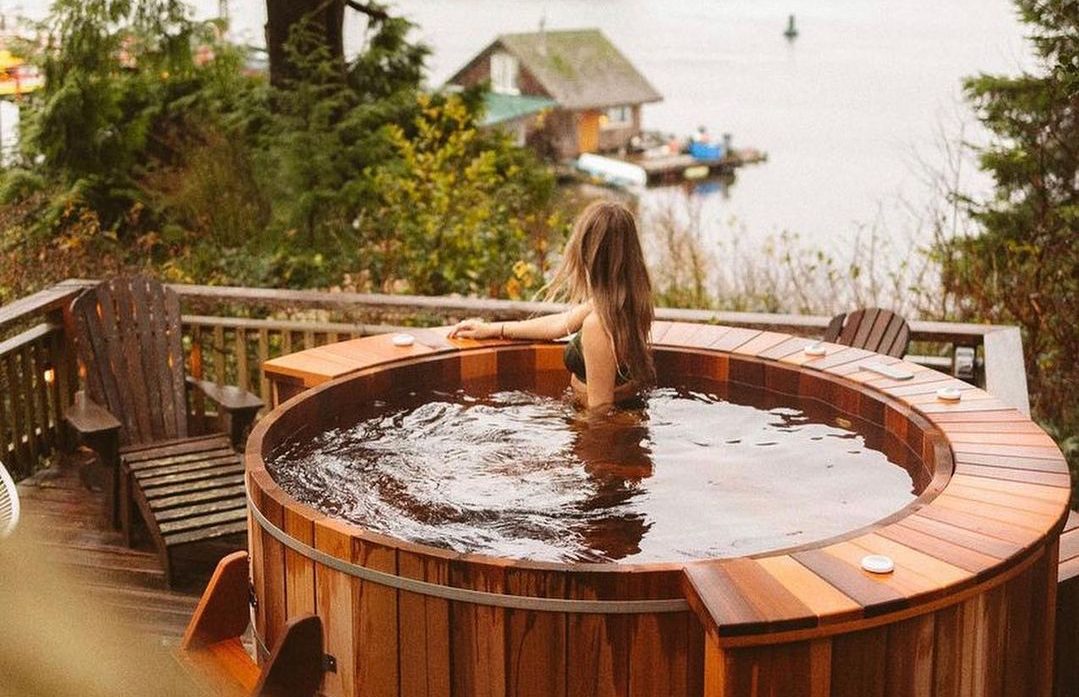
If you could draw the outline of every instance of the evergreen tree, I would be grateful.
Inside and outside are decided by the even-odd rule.
[[[1057,437],[1076,471],[1079,444],[1079,372],[1074,365],[1079,354],[1079,3],[1075,0],[1015,0],[1021,18],[1028,28],[1039,63],[1034,71],[1013,76],[983,74],[965,81],[966,93],[993,137],[990,145],[979,151],[981,167],[995,178],[995,194],[987,201],[969,203],[977,232],[938,244],[946,289],[955,294],[967,319],[1019,325],[1023,330],[1026,366],[1034,413]]]
[[[330,286],[348,282],[363,288],[446,290],[513,296],[533,286],[546,239],[561,232],[565,223],[553,212],[554,178],[547,168],[505,138],[479,129],[483,94],[471,90],[453,99],[455,118],[436,118],[434,130],[427,129],[427,108],[444,103],[444,95],[425,95],[422,84],[427,47],[409,39],[412,23],[386,14],[372,3],[345,3],[367,13],[370,21],[360,53],[344,62],[334,32],[320,12],[292,22],[282,50],[287,60],[287,73],[274,85],[244,69],[246,50],[228,43],[216,22],[195,22],[186,0],[57,0],[41,28],[48,40],[32,54],[47,76],[45,87],[24,103],[18,165],[0,173],[0,297],[22,294],[66,277],[93,277],[132,267],[173,281],[281,286]],[[438,186],[455,181],[467,181],[469,189],[457,194],[483,215],[449,217],[441,224],[426,198],[444,193]],[[434,234],[401,236],[386,221],[401,221],[403,232],[426,231],[410,219],[417,200]],[[473,240],[432,255],[437,239]],[[449,272],[441,276],[430,269],[429,259],[437,257]],[[444,163],[425,158],[428,152],[453,156]],[[395,259],[402,263],[384,261],[388,240]]]

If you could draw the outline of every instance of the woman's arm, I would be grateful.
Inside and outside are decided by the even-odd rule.
[[[528,320],[490,323],[475,319],[464,320],[456,325],[449,334],[450,338],[484,339],[489,338],[551,340],[568,335],[580,329],[585,318],[591,310],[591,303],[583,303],[561,313],[537,317]]]

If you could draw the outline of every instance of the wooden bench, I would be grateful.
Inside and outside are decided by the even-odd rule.
[[[212,694],[251,697],[309,697],[315,694],[321,682],[324,653],[322,622],[317,616],[309,615],[294,618],[287,623],[285,630],[261,670],[241,640],[250,623],[248,574],[249,564],[247,552],[235,552],[220,561],[190,621],[178,654],[179,660]]]

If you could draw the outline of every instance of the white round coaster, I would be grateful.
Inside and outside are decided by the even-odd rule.
[[[415,339],[412,335],[405,333],[394,335],[391,342],[396,346],[403,347],[408,347],[414,345]]]
[[[952,387],[944,387],[937,390],[936,395],[939,400],[953,402],[960,401],[962,397],[962,393],[958,388]]]
[[[887,574],[893,572],[894,568],[894,562],[890,557],[883,555],[866,555],[861,560],[861,566],[866,571],[877,574]]]
[[[805,346],[803,350],[805,355],[817,357],[826,355],[827,350],[820,342]]]

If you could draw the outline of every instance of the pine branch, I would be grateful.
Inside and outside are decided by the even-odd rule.
[[[375,5],[369,4],[362,4],[354,0],[345,0],[345,4],[350,8],[365,15],[375,21],[385,21],[390,18],[386,11]]]

